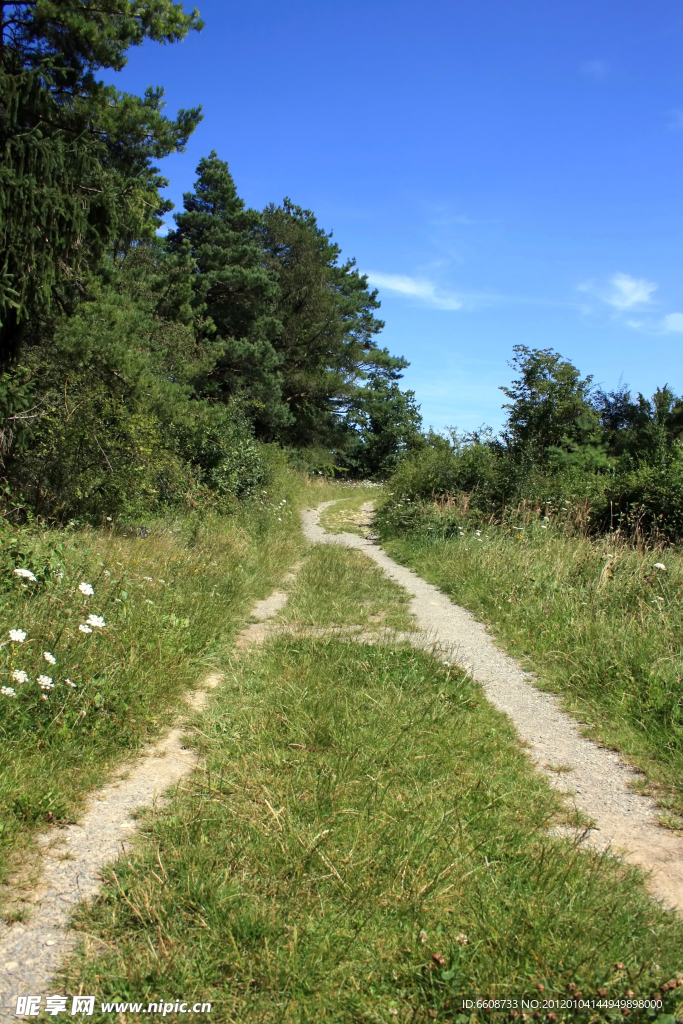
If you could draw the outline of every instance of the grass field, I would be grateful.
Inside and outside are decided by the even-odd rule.
[[[316,501],[330,496],[325,484],[305,488],[292,476],[232,517],[210,517],[153,523],[134,531],[4,529],[0,551],[0,673],[3,690],[0,696],[0,881],[16,863],[32,833],[46,824],[73,820],[86,793],[105,778],[114,764],[159,731],[176,716],[184,694],[223,659],[253,600],[270,592],[297,557],[301,544],[297,507],[314,496]]]
[[[413,532],[384,536],[385,549],[395,558],[408,565],[491,625],[497,638],[510,653],[538,672],[540,684],[563,695],[566,708],[584,723],[587,734],[618,749],[645,771],[663,808],[663,822],[674,828],[683,824],[683,717],[683,556],[677,548],[653,553],[618,544],[614,539],[592,541],[566,536],[539,522],[511,531],[496,527],[467,528],[461,535],[445,539]]]
[[[100,1000],[200,999],[213,1002],[211,1019],[228,1022],[333,1022],[343,1024],[471,1020],[461,1012],[463,996],[539,997],[650,995],[682,966],[683,922],[650,900],[638,874],[550,832],[568,813],[522,752],[507,719],[487,704],[478,686],[420,652],[389,646],[367,648],[331,639],[282,636],[232,661],[225,680],[195,724],[201,768],[182,784],[166,811],[147,814],[136,851],[109,869],[102,896],[76,918],[85,942],[62,979],[65,991],[96,991]],[[350,620],[356,592],[361,597],[376,585],[374,565],[354,552],[334,551],[333,572],[345,599],[327,606],[328,622]],[[327,552],[315,548],[304,558],[291,601],[303,621],[314,595],[329,587]],[[375,602],[387,613],[398,603],[391,587]],[[676,1008],[676,993],[665,993],[665,1011]],[[612,1020],[615,1014],[597,1013],[590,1018]]]

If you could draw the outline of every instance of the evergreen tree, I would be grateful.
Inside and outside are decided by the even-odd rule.
[[[238,396],[261,436],[271,437],[292,418],[282,398],[281,357],[275,349],[281,326],[274,310],[278,290],[274,275],[265,267],[260,235],[261,218],[257,212],[247,208],[238,194],[227,164],[213,152],[198,163],[195,190],[184,195],[184,212],[176,215],[177,229],[168,236],[168,250],[175,255],[185,251],[191,253],[196,265],[193,306],[203,337],[215,333],[215,366],[204,383],[204,394],[219,396],[225,399]]]
[[[154,234],[158,214],[169,207],[158,194],[165,183],[151,162],[183,147],[200,116],[199,110],[181,111],[174,121],[163,116],[163,89],[148,89],[144,98],[123,94],[95,78],[101,68],[119,70],[125,65],[127,49],[148,39],[172,43],[201,26],[197,13],[185,14],[180,3],[160,0],[0,0],[0,356],[5,362],[17,351],[23,329],[31,317],[44,318],[56,298],[63,308],[73,290],[78,290],[84,265],[93,264],[108,245]]]
[[[368,290],[367,279],[356,270],[354,259],[339,263],[340,248],[318,224],[314,215],[285,199],[282,206],[268,205],[263,216],[263,241],[266,265],[276,276],[279,289],[275,310],[283,326],[275,346],[281,358],[282,392],[293,418],[280,434],[284,442],[297,447],[315,445],[339,446],[345,434],[340,429],[344,415],[357,395],[357,388],[371,371],[384,371],[397,376],[407,363],[404,359],[391,356],[386,349],[378,348],[375,337],[385,325],[373,315],[379,307],[377,292]]]

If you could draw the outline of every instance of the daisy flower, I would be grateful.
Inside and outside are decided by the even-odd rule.
[[[34,574],[29,570],[22,568],[15,568],[14,573],[20,577],[28,579],[33,582],[35,582],[36,578]]]
[[[94,595],[94,590],[91,584],[85,582],[81,582],[78,588],[80,592],[87,596],[91,596]]]

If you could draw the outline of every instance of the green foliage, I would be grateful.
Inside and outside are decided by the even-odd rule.
[[[577,428],[577,420],[591,415],[592,411],[589,401],[592,377],[582,378],[577,368],[550,349],[530,349],[526,346],[516,345],[511,366],[520,375],[510,386],[500,388],[510,401],[503,407],[509,411],[504,436],[505,445],[515,457],[530,462],[544,462],[550,449],[563,446],[566,441],[581,443],[581,428]]]
[[[262,483],[268,473],[261,446],[255,442],[240,410],[234,406],[195,399],[194,381],[211,366],[211,354],[197,346],[193,330],[180,322],[166,321],[155,314],[157,274],[164,259],[154,261],[154,253],[136,251],[108,266],[105,282],[92,287],[90,301],[83,301],[73,316],[60,318],[50,340],[27,350],[27,374],[33,400],[39,410],[22,450],[14,449],[6,458],[6,475],[13,494],[37,514],[56,519],[85,518],[92,521],[136,515],[177,504],[218,503],[250,493]],[[154,274],[145,278],[151,261]]]
[[[344,415],[357,399],[358,389],[368,374],[384,373],[395,376],[408,364],[403,358],[393,356],[376,344],[375,338],[384,325],[373,314],[379,307],[377,292],[368,290],[367,278],[356,271],[354,259],[340,263],[341,249],[318,224],[314,215],[285,199],[282,206],[269,205],[263,213],[262,234],[265,262],[278,285],[274,311],[282,326],[274,345],[279,355],[283,398],[292,415],[277,434],[284,443],[296,448],[326,447],[330,449],[343,449],[347,442],[353,447],[357,440],[348,431]]]
[[[199,110],[181,111],[173,122],[163,115],[163,90],[149,88],[143,98],[124,94],[96,79],[98,69],[121,69],[127,49],[148,39],[169,43],[183,38],[189,30],[201,27],[197,14],[184,14],[181,4],[166,0],[106,0],[102,3],[77,0],[38,0],[34,3],[6,2],[0,6],[0,234],[3,240],[0,258],[0,357],[6,362],[17,350],[31,318],[45,318],[55,301],[61,308],[77,294],[83,274],[111,244],[124,244],[155,231],[157,214],[168,208],[158,191],[166,183],[150,162],[182,148],[200,118]]]
[[[344,422],[349,431],[349,437],[344,447],[344,460],[353,470],[355,475],[363,477],[387,477],[397,466],[401,460],[425,444],[420,430],[422,421],[413,391],[402,391],[392,375],[375,371],[370,374],[369,382],[363,387],[359,387],[351,402]]]
[[[168,249],[176,255],[191,254],[195,267],[192,306],[196,316],[205,318],[201,329],[204,336],[215,334],[215,361],[203,386],[203,393],[230,399],[237,396],[249,417],[263,432],[270,433],[292,418],[282,398],[282,387],[279,369],[282,360],[274,345],[282,327],[273,310],[278,285],[263,264],[263,255],[257,231],[261,219],[256,211],[247,209],[238,195],[227,165],[213,152],[199,162],[194,192],[183,195],[185,212],[176,215],[177,229],[168,236]]]

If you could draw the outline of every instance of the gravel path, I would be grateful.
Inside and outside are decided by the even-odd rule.
[[[657,824],[657,807],[653,800],[636,794],[630,787],[637,774],[616,753],[599,746],[582,736],[575,720],[562,711],[559,698],[535,688],[532,675],[523,671],[516,662],[496,646],[484,627],[471,613],[451,602],[442,592],[390,558],[372,539],[347,533],[329,534],[319,524],[319,514],[335,502],[328,502],[302,513],[305,537],[313,543],[329,543],[360,550],[374,560],[389,576],[412,596],[410,607],[423,635],[407,635],[411,642],[422,647],[438,646],[445,660],[463,667],[479,682],[493,705],[510,716],[532,757],[554,787],[566,793],[594,824],[587,840],[593,844],[622,853],[628,861],[650,872],[649,885],[651,892],[669,906],[683,908],[683,841]],[[559,775],[547,766],[572,769]],[[368,514],[372,503],[368,503],[363,509]]]

